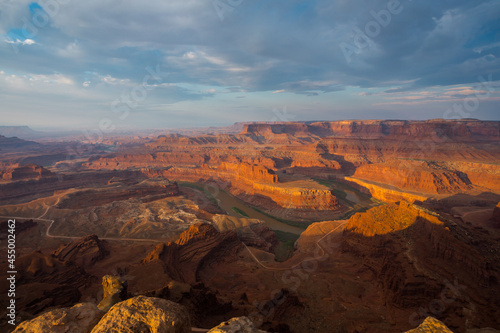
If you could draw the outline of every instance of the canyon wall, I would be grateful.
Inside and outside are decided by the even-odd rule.
[[[0,204],[19,203],[26,202],[38,198],[53,195],[55,192],[72,188],[76,188],[100,186],[106,185],[113,178],[118,177],[130,179],[142,180],[146,178],[142,173],[131,171],[91,171],[81,172],[77,174],[55,174],[51,176],[42,177],[38,179],[24,179],[1,184],[0,182]]]
[[[217,168],[210,168],[207,166],[200,168],[171,168],[162,170],[148,169],[143,169],[142,172],[148,176],[161,176],[173,180],[196,182],[204,182],[215,179],[219,187],[224,186],[233,194],[239,197],[245,201],[248,201],[250,196],[266,197],[280,207],[288,209],[321,210],[333,210],[341,208],[338,200],[327,187],[314,182],[299,182],[279,183],[277,175],[273,172],[265,167],[243,163],[223,163]]]
[[[16,180],[35,179],[39,179],[43,177],[47,177],[55,175],[50,171],[43,167],[33,164],[28,164],[28,165],[13,167],[15,168],[10,168],[0,172],[0,178],[4,180],[14,181]]]
[[[377,184],[366,181],[352,177],[345,177],[345,179],[361,191],[369,193],[373,198],[386,202],[397,202],[403,200],[407,201],[412,203],[418,201],[424,201],[428,199],[431,195],[425,195],[406,191],[395,188],[391,188],[382,184]]]
[[[466,231],[453,223],[440,221],[438,217],[423,209],[401,201],[399,205],[391,204],[373,208],[364,213],[358,213],[350,219],[344,230],[342,245],[342,250],[363,259],[363,263],[376,274],[385,291],[387,302],[402,308],[417,308],[429,302],[423,299],[443,299],[443,295],[454,300],[446,304],[448,319],[454,325],[465,317],[470,322],[492,320],[491,315],[500,300],[498,296],[488,292],[489,288],[497,288],[499,273],[490,263],[494,256],[489,250],[469,241],[466,234],[473,232],[472,228]],[[472,309],[464,312],[463,308]]]
[[[393,161],[382,164],[366,164],[357,168],[354,174],[354,177],[397,187],[397,188],[424,193],[440,194],[445,193],[455,193],[461,191],[465,191],[471,188],[471,183],[466,174],[453,170],[448,170],[435,164],[421,161],[404,161]]]
[[[264,123],[246,124],[241,134],[252,135],[263,137],[278,134],[290,134],[297,137],[311,135],[319,137],[331,137],[346,138],[353,137],[369,139],[382,138],[396,138],[404,136],[416,139],[431,140],[436,139],[442,140],[464,141],[491,140],[500,141],[500,123],[493,121],[489,122],[470,119],[454,120],[434,119],[436,120],[418,121],[392,120],[358,120],[311,122],[293,122],[268,124]]]

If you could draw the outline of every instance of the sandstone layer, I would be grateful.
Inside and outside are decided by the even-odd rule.
[[[99,321],[104,313],[99,310],[94,303],[80,303],[68,308],[64,308],[52,310],[29,321],[25,321],[18,325],[13,332],[18,333],[38,333],[42,332],[61,333],[73,332],[76,333],[89,333],[92,329]]]
[[[265,333],[265,331],[260,330],[256,328],[251,320],[247,317],[241,317],[237,318],[232,318],[231,320],[224,322],[208,331],[208,333]]]
[[[163,299],[140,296],[118,303],[111,308],[91,331],[93,333],[105,333],[114,331],[119,332],[141,332],[186,333],[191,333],[191,328],[189,314],[181,305]]]
[[[463,237],[468,233],[456,224],[441,220],[434,214],[417,206],[402,202],[398,205],[392,204],[373,208],[364,213],[355,214],[349,221],[344,230],[342,250],[363,258],[366,266],[375,272],[384,287],[387,301],[403,308],[416,307],[425,302],[422,298],[428,295],[437,299],[445,297],[454,300],[446,305],[447,321],[451,328],[464,317],[472,322],[492,323],[490,314],[500,300],[485,290],[498,287],[499,272],[488,263],[497,255],[487,250],[493,245],[475,246]],[[414,312],[410,319],[414,322],[423,316],[421,312]],[[462,311],[462,307],[476,309],[471,311]]]
[[[223,260],[235,260],[234,256],[240,246],[242,245],[235,231],[231,231],[220,233],[211,225],[204,223],[200,223],[190,227],[189,229],[182,233],[176,241],[166,244],[160,244],[156,246],[154,250],[147,255],[143,262],[146,264],[156,260],[162,262],[166,274],[170,277],[175,280],[192,284],[199,281],[199,272],[209,266],[212,261],[216,261],[220,258],[226,258]]]
[[[407,333],[432,333],[436,332],[449,333],[453,333],[452,331],[448,329],[445,324],[438,320],[432,317],[427,317],[417,328],[404,332]]]
[[[378,182],[406,190],[433,194],[454,193],[461,191],[465,191],[471,188],[471,183],[466,174],[453,170],[448,170],[434,163],[414,161],[394,161],[382,164],[366,164],[357,168],[354,174],[354,177],[366,180]]]

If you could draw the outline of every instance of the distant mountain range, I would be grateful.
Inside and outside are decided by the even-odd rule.
[[[18,149],[22,147],[33,146],[38,146],[41,144],[32,141],[28,141],[14,137],[7,137],[0,135],[0,151],[11,150],[13,150]]]
[[[38,131],[36,131],[27,126],[0,126],[0,135],[7,137],[17,137],[21,139],[34,139],[41,138],[47,135],[46,133]]]

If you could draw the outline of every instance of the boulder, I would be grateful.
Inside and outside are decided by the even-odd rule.
[[[182,306],[173,302],[158,298],[138,296],[115,304],[104,316],[91,332],[92,333],[125,332],[143,332],[166,333],[191,333],[190,319],[187,310]]]
[[[125,299],[127,292],[127,286],[126,282],[119,277],[107,275],[103,276],[102,283],[104,293],[102,301],[99,303],[98,308],[102,311],[106,312],[115,304]]]
[[[51,333],[64,333],[68,332],[75,333],[89,333],[97,323],[103,314],[93,303],[79,303],[70,308],[62,308],[53,310],[43,314],[31,320],[22,322],[13,332],[34,333],[44,332]]]
[[[434,333],[438,332],[443,333],[453,333],[445,324],[438,320],[432,317],[427,317],[417,328],[404,332],[407,333]]]
[[[247,317],[237,317],[224,322],[208,331],[208,333],[265,333],[265,331],[260,330],[256,328],[251,320]]]

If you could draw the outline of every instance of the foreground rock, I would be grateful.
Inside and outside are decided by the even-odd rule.
[[[145,332],[168,333],[191,333],[191,327],[188,313],[185,308],[176,303],[162,299],[142,296],[138,296],[125,301],[121,302],[113,306],[108,312],[94,328],[91,333],[120,332]]]
[[[237,318],[233,318],[228,321],[222,323],[216,327],[212,328],[208,333],[265,333],[265,331],[260,330],[256,328],[251,320],[247,317],[239,317]]]
[[[113,305],[125,299],[127,292],[127,285],[125,281],[118,277],[106,275],[102,280],[103,289],[104,293],[102,301],[99,303],[98,308],[106,313]]]
[[[404,333],[433,333],[437,332],[448,333],[453,333],[452,331],[448,329],[448,327],[440,321],[432,317],[427,317],[422,324],[420,324],[417,328],[410,330]]]
[[[88,333],[97,323],[103,314],[93,303],[79,303],[70,308],[64,308],[53,310],[37,317],[32,320],[21,323],[13,332],[34,333],[46,332],[57,333],[64,333],[68,332],[75,333]]]

